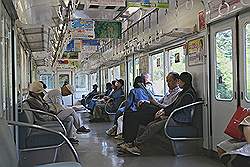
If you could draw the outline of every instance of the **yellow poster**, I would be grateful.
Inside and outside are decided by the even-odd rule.
[[[188,52],[188,61],[189,66],[201,64],[203,63],[204,49],[204,38],[199,38],[197,39],[196,39],[189,41],[187,46]]]

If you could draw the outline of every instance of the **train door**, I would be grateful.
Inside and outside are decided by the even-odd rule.
[[[250,12],[244,14],[239,16],[239,62],[239,71],[242,71],[239,73],[240,79],[239,77],[240,85],[240,98],[241,106],[250,108]]]
[[[212,128],[212,148],[216,151],[216,144],[226,139],[228,137],[223,133],[226,126],[232,115],[235,111],[237,107],[237,61],[236,26],[236,18],[232,18],[227,20],[211,25],[211,35],[210,40],[211,48],[210,52],[211,60],[210,66],[211,70],[211,78],[210,82],[211,86],[211,106]]]

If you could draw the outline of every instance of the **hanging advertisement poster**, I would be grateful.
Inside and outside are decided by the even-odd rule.
[[[128,3],[128,7],[133,7],[148,8],[163,8],[165,9],[169,7],[169,0],[128,0],[127,5]]]
[[[122,23],[118,21],[95,21],[95,37],[99,39],[104,38],[116,38],[121,39],[122,37]]]
[[[69,30],[71,33],[71,37],[74,39],[94,39],[95,37],[95,30],[94,32],[95,26],[95,21],[91,20],[78,19],[74,19],[69,22]]]
[[[64,52],[62,56],[62,59],[78,59],[78,53],[80,52]]]
[[[204,49],[204,38],[200,38],[196,39],[193,40],[189,41],[188,42],[187,46],[188,52],[187,50],[188,54],[188,65],[191,66],[201,64],[203,63]]]
[[[206,15],[204,10],[203,10],[199,12],[198,15],[198,19],[199,31],[202,31],[206,29],[206,16],[205,18]]]
[[[93,5],[94,3],[94,5],[109,6],[124,6],[125,8],[126,4],[126,0],[90,0],[90,4]]]

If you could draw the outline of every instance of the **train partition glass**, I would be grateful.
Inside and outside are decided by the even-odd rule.
[[[181,47],[180,47],[173,49],[169,50],[169,54],[170,66],[170,71],[172,71],[180,73],[184,71],[186,71],[185,64],[186,60],[185,59],[185,55],[184,50],[182,45]]]
[[[150,72],[152,79],[154,91],[155,95],[163,95],[164,93],[164,61],[164,54],[163,52],[159,52],[161,53],[153,54],[150,57]]]
[[[246,66],[245,64],[246,70],[245,68],[246,72],[246,99],[249,100],[250,100],[250,23],[248,23],[245,28],[245,58]]]
[[[216,99],[221,100],[232,100],[233,96],[233,72],[232,49],[232,31],[231,29],[227,29],[216,33],[216,82]]]
[[[41,73],[39,81],[40,80],[42,81],[46,84],[47,88],[48,89],[54,89],[55,87],[55,79],[53,74],[42,74]]]

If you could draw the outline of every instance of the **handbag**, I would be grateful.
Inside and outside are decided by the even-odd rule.
[[[242,131],[239,127],[240,123],[244,120],[243,119],[249,115],[250,115],[250,113],[247,108],[243,108],[239,106],[229,122],[224,132],[226,134],[234,138],[235,139],[243,140],[245,139],[244,135]]]

